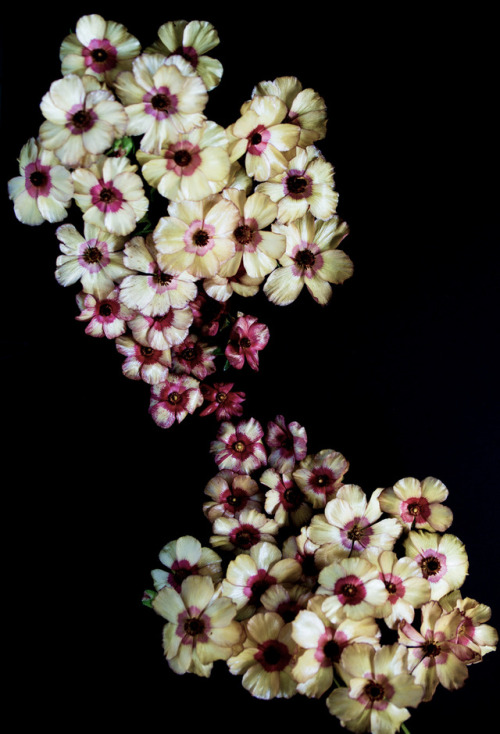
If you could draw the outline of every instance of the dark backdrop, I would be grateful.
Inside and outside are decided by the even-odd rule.
[[[307,427],[310,453],[334,447],[351,461],[348,479],[369,491],[407,476],[437,476],[448,486],[455,519],[450,530],[466,543],[471,568],[462,593],[493,607],[493,623],[499,627],[498,560],[498,240],[493,123],[494,79],[492,17],[476,3],[471,15],[412,4],[398,7],[330,4],[331,14],[300,4],[294,12],[281,3],[218,4],[186,4],[127,9],[101,2],[31,10],[13,6],[4,28],[2,134],[4,182],[17,174],[16,156],[43,121],[37,104],[59,74],[58,46],[80,16],[93,11],[124,24],[147,46],[162,23],[182,17],[211,20],[219,31],[221,45],[211,53],[225,65],[221,85],[211,93],[206,116],[225,126],[234,121],[256,82],[292,74],[326,98],[329,114],[328,134],[318,145],[335,167],[340,214],[352,231],[342,245],[355,263],[355,276],[334,291],[332,302],[322,309],[304,292],[292,306],[277,308],[260,296],[242,303],[242,308],[270,325],[271,341],[261,356],[261,372],[237,375],[238,385],[248,393],[244,412],[265,424],[279,413]],[[53,275],[58,249],[54,224],[31,228],[18,223],[4,194],[2,329],[5,463],[7,603],[12,613],[13,689],[27,701],[19,714],[67,731],[80,722],[104,728],[168,727],[178,713],[192,727],[228,725],[240,731],[270,728],[274,715],[280,727],[316,724],[341,730],[322,703],[297,697],[288,702],[253,700],[220,662],[209,680],[173,674],[161,655],[161,619],[140,604],[162,545],[182,534],[194,534],[207,544],[211,530],[201,511],[204,486],[217,470],[207,450],[218,425],[213,417],[190,419],[164,432],[148,417],[149,388],[122,376],[121,360],[112,343],[87,337],[76,317],[75,288],[61,289]],[[412,732],[436,731],[446,719],[448,731],[459,731],[493,713],[499,661],[493,653],[472,669],[464,690],[451,694],[440,688],[432,702],[417,709],[408,723]]]

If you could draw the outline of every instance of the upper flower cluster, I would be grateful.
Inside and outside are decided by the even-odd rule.
[[[350,463],[333,448],[310,454],[305,429],[296,422],[289,423],[279,415],[264,428],[256,419],[223,422],[210,448],[219,470],[206,486],[203,510],[212,527],[209,549],[189,535],[168,543],[159,556],[167,570],[153,570],[154,590],[146,592],[145,601],[167,620],[164,635],[164,652],[172,670],[208,676],[216,659],[226,660],[231,674],[242,675],[243,686],[256,698],[290,697],[298,693],[313,698],[325,697],[328,709],[349,731],[392,734],[411,716],[408,709],[432,698],[439,684],[451,690],[462,687],[468,675],[468,667],[496,648],[498,634],[489,624],[490,608],[459,593],[469,569],[464,544],[448,531],[453,517],[445,502],[449,491],[439,479],[406,477],[387,489],[376,489],[368,496],[358,485],[344,482]],[[215,627],[212,606],[216,602],[225,609],[224,622]]]
[[[150,413],[163,428],[204,406],[203,415],[214,411],[221,420],[241,413],[242,393],[232,390],[234,382],[202,383],[216,372],[215,357],[224,353],[229,365],[239,370],[246,362],[257,371],[260,352],[269,340],[268,327],[249,314],[228,312],[232,293],[247,297],[262,289],[272,302],[282,305],[293,302],[305,286],[317,302],[324,304],[331,300],[332,284],[341,283],[352,274],[352,261],[338,246],[349,230],[336,214],[338,197],[334,188],[333,168],[315,145],[326,133],[325,101],[313,89],[304,89],[294,76],[259,83],[240,110],[240,116],[226,129],[204,115],[209,93],[222,79],[221,63],[207,55],[220,42],[215,28],[207,21],[172,21],[160,26],[157,41],[144,50],[123,25],[94,14],[82,17],[60,47],[63,77],[53,82],[39,104],[44,120],[37,134],[21,149],[19,175],[8,183],[17,219],[31,225],[64,220],[70,211],[80,212],[83,222],[61,224],[56,232],[62,254],[57,259],[56,278],[61,285],[81,284],[77,300],[88,334],[115,340],[118,351],[125,356],[123,371],[128,377],[151,384]],[[152,218],[152,199],[157,203],[158,219]]]

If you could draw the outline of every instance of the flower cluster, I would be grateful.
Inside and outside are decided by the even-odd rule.
[[[259,369],[259,353],[269,340],[269,328],[252,315],[229,311],[230,296],[252,297],[262,288],[271,302],[282,305],[293,302],[305,286],[317,303],[326,304],[332,296],[332,284],[343,283],[352,273],[352,261],[338,246],[349,230],[336,214],[337,200],[332,167],[315,145],[326,133],[326,106],[315,90],[304,89],[296,77],[284,77],[258,84],[232,124],[224,128],[204,115],[209,93],[223,76],[220,62],[207,55],[220,42],[215,28],[207,21],[172,21],[159,27],[157,40],[145,50],[123,25],[94,14],[81,17],[60,48],[62,77],[53,82],[39,104],[44,120],[37,134],[21,149],[19,175],[8,182],[17,219],[29,225],[60,222],[73,212],[80,214],[83,222],[61,224],[56,231],[61,250],[55,275],[61,286],[80,285],[77,301],[88,335],[114,340],[127,378],[145,381],[151,388],[150,414],[159,426],[167,427],[200,409],[201,416],[214,412],[219,420],[241,415],[244,394],[233,388],[235,383],[216,376],[216,356],[225,357],[225,367]]]
[[[439,479],[406,477],[388,488],[376,488],[369,496],[356,484],[344,482],[350,465],[341,453],[329,448],[309,454],[305,428],[279,415],[264,428],[256,419],[222,422],[210,449],[219,471],[206,485],[203,511],[212,528],[209,548],[190,535],[181,537],[165,546],[159,557],[167,570],[153,570],[154,589],[145,592],[144,602],[167,620],[163,640],[165,657],[174,672],[209,676],[215,660],[225,660],[231,674],[242,676],[242,686],[261,700],[301,695],[324,699],[329,711],[351,732],[395,733],[410,716],[409,708],[431,699],[439,684],[450,690],[461,688],[468,675],[468,667],[496,648],[498,633],[488,624],[490,608],[460,593],[469,568],[464,543],[449,532],[453,513],[444,503],[449,491]]]

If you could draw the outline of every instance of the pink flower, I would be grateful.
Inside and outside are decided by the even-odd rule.
[[[125,333],[127,323],[137,315],[118,300],[119,288],[114,288],[107,296],[99,298],[82,290],[76,297],[77,303],[81,311],[80,315],[74,317],[80,321],[90,321],[85,329],[85,333],[95,337],[105,337],[113,339]]]
[[[238,318],[232,328],[225,354],[230,364],[237,369],[241,369],[246,359],[251,368],[257,371],[259,367],[259,360],[258,351],[262,350],[268,342],[270,336],[268,327],[264,324],[258,322],[256,317],[252,316],[247,316],[240,313]]]
[[[183,374],[190,374],[200,380],[204,379],[209,375],[215,372],[216,368],[214,363],[216,347],[207,345],[203,342],[199,341],[197,335],[189,334],[182,344],[178,345],[173,348],[173,368],[175,372]]]
[[[249,474],[265,464],[266,454],[262,440],[263,430],[261,426],[253,417],[246,421],[240,421],[236,426],[225,420],[220,426],[216,440],[211,443],[210,451],[220,469],[229,469],[241,473]]]
[[[171,353],[169,348],[162,350],[156,350],[149,346],[145,346],[138,343],[130,336],[124,335],[116,338],[116,347],[119,353],[125,356],[126,358],[122,366],[122,370],[126,377],[136,380],[142,380],[150,384],[156,384],[166,380],[171,362]]]
[[[241,392],[232,391],[234,383],[216,383],[212,386],[205,384],[200,386],[203,395],[208,404],[200,414],[202,416],[206,416],[215,412],[218,421],[230,419],[233,416],[241,416],[243,412],[241,404],[245,399],[245,393]]]
[[[196,297],[189,304],[193,314],[193,326],[205,336],[213,336],[218,333],[221,320],[224,318],[227,311],[227,305],[222,304],[200,291]]]
[[[274,421],[269,422],[267,427],[266,442],[268,447],[272,449],[268,459],[268,464],[281,473],[291,473],[295,468],[295,463],[302,460],[306,457],[307,451],[307,437],[306,430],[296,422],[292,422],[287,425],[283,416],[279,414]]]
[[[307,456],[300,464],[299,468],[293,472],[293,477],[299,487],[304,493],[314,508],[324,508],[328,500],[333,498],[342,484],[342,480],[349,467],[348,461],[338,452],[328,449],[324,449],[316,454]]]
[[[245,509],[251,509],[261,512],[263,503],[263,496],[256,481],[247,475],[243,475],[227,470],[223,470],[210,480],[205,488],[205,492],[211,500],[203,504],[203,511],[208,520],[213,523],[217,517],[225,516],[231,517]]]
[[[175,421],[181,422],[188,414],[192,414],[201,404],[203,400],[199,386],[198,380],[189,376],[169,374],[165,382],[152,386],[149,412],[159,427],[166,428],[172,426]]]

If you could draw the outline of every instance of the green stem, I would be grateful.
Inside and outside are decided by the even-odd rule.
[[[404,733],[405,734],[410,734],[410,732],[409,730],[403,722],[401,725],[401,729]]]

